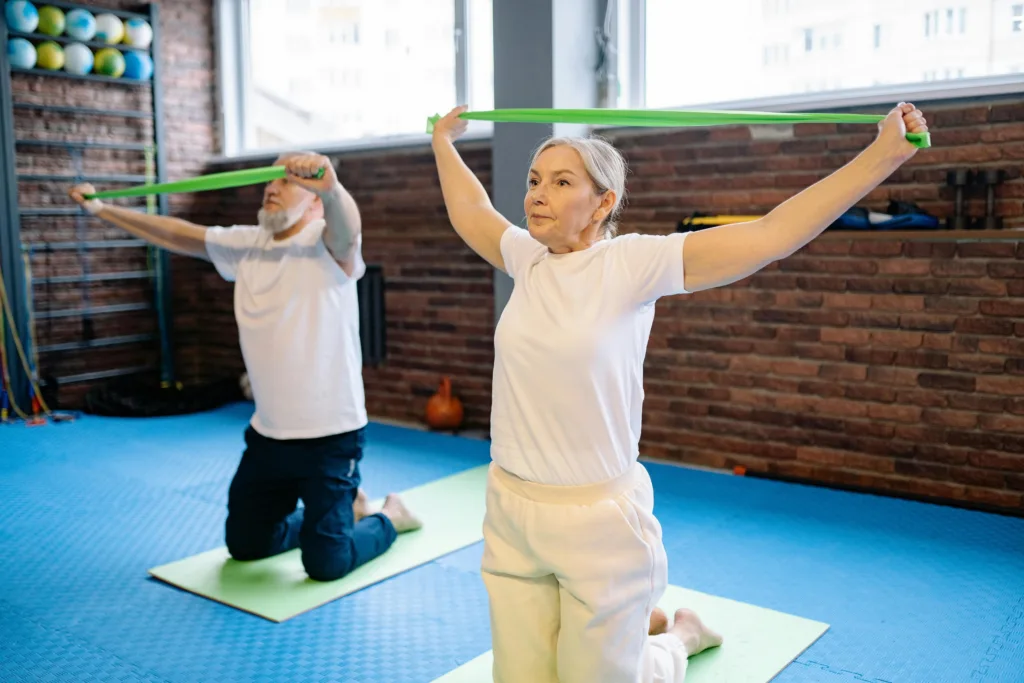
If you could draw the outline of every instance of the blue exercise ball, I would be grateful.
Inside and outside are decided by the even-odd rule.
[[[148,54],[130,50],[126,50],[124,54],[125,68],[123,76],[126,78],[136,80],[148,80],[152,77],[154,66],[152,60]]]
[[[7,49],[8,60],[13,67],[29,69],[35,66],[37,59],[36,49],[32,43],[24,38],[16,37],[8,40]]]
[[[95,37],[97,29],[96,19],[92,13],[84,9],[75,9],[66,14],[66,26],[65,30],[68,36],[78,41],[90,41]]]
[[[39,22],[39,15],[38,11],[34,5],[26,0],[7,0],[5,7],[5,16],[7,24],[10,30],[27,33],[34,32],[38,26]]]

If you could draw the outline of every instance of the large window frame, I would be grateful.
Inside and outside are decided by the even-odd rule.
[[[251,149],[246,146],[247,125],[245,114],[250,88],[248,57],[249,53],[248,0],[214,0],[214,32],[217,39],[216,61],[217,73],[218,124],[221,142],[220,161],[261,159],[273,157],[294,147]],[[452,0],[454,7],[454,25],[453,48],[455,55],[456,101],[461,102],[473,102],[472,74],[469,66],[473,58],[469,32],[470,18],[469,0]],[[324,154],[350,150],[385,148],[421,145],[429,143],[430,137],[425,133],[400,134],[351,140],[325,140],[301,144],[301,148],[313,148]],[[474,129],[465,134],[464,139],[487,139],[492,135],[493,125],[488,122],[474,122]],[[429,112],[424,112],[424,126]]]
[[[922,102],[976,99],[1024,92],[1024,72],[994,76],[921,82],[737,100],[689,104],[668,109],[747,110],[784,112],[841,110],[855,108],[889,106],[900,100]],[[217,63],[218,69],[219,119],[222,144],[221,160],[267,158],[282,150],[246,150],[243,138],[245,131],[244,113],[248,89],[246,0],[217,0],[214,9],[215,32],[218,38]],[[607,56],[612,61],[617,95],[597,106],[617,108],[642,109],[647,107],[646,52],[647,0],[594,0],[602,17],[609,3],[612,7],[609,25],[612,47]],[[472,103],[472,76],[469,65],[473,62],[472,45],[469,33],[469,0],[453,0],[455,13],[454,49],[457,101]],[[326,153],[349,150],[388,148],[429,144],[429,136],[424,133],[339,141],[325,140],[315,148]],[[465,139],[489,139],[494,127],[487,122],[473,122],[476,129],[469,132]]]
[[[711,101],[666,108],[672,110],[692,109],[713,110],[750,110],[784,112],[837,110],[858,107],[888,106],[900,101],[926,102],[931,101],[970,99],[1024,93],[1024,72],[995,76],[975,77],[946,81],[926,81],[890,86],[879,86],[726,101]],[[617,52],[619,59],[617,73],[620,83],[620,94],[616,106],[620,108],[647,109],[646,56],[646,29],[647,0],[607,0],[618,4],[615,13]]]

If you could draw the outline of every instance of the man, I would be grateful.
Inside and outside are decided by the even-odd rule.
[[[257,225],[206,228],[172,217],[148,215],[83,197],[96,191],[88,184],[73,187],[69,195],[94,215],[169,251],[210,260],[224,279],[234,283],[234,305],[241,347],[257,408],[245,433],[246,447],[228,493],[226,545],[236,560],[257,560],[299,547],[308,577],[320,581],[334,581],[385,552],[399,534],[422,526],[397,495],[388,495],[381,511],[371,514],[359,485],[367,416],[365,408],[356,283],[366,270],[361,254],[361,218],[354,200],[339,182],[328,158],[310,152],[284,155],[275,163],[286,166],[288,177],[267,184]],[[323,167],[323,178],[314,176]],[[301,498],[305,509],[296,509]]]

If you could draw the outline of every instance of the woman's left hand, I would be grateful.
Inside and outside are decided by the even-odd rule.
[[[875,143],[888,155],[905,161],[914,156],[918,148],[905,139],[908,133],[924,133],[928,131],[927,123],[923,113],[912,104],[908,103],[901,103],[893,109],[879,125],[879,134]]]

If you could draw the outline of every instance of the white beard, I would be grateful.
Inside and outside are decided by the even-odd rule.
[[[288,209],[284,209],[276,211],[271,211],[261,208],[258,213],[258,223],[261,228],[275,235],[285,231],[292,227],[299,221],[308,207],[304,205]]]

